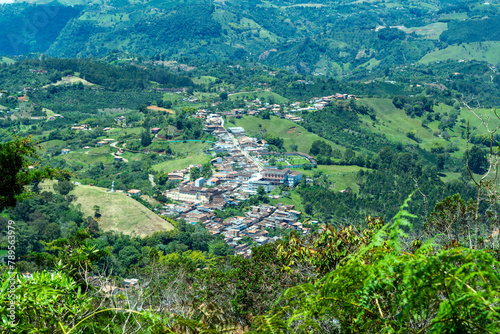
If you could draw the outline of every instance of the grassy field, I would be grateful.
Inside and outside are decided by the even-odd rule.
[[[163,162],[152,166],[152,169],[159,172],[165,172],[167,173],[172,172],[175,170],[182,169],[192,164],[204,164],[210,161],[212,157],[209,155],[202,154],[198,155],[194,154],[185,158],[177,159],[172,160]]]
[[[196,84],[198,85],[203,84],[207,84],[215,82],[218,78],[217,77],[209,76],[199,76],[201,77],[196,77],[192,78],[192,81]]]
[[[47,118],[51,117],[49,116],[54,116],[55,114],[55,112],[49,109],[43,108],[42,107],[42,111],[46,113]]]
[[[304,177],[312,177],[315,173],[320,172],[328,176],[328,178],[334,185],[332,189],[334,191],[340,191],[350,187],[354,193],[359,193],[359,187],[356,181],[358,170],[371,170],[366,168],[355,166],[331,166],[319,165],[316,169],[310,170],[296,169],[302,171]],[[290,194],[290,198],[285,197],[281,197],[278,199],[271,199],[270,202],[273,205],[280,203],[287,205],[295,205],[296,209],[300,211],[304,211],[302,199],[298,193],[291,191]],[[277,195],[277,189],[272,193]]]
[[[447,28],[447,23],[443,22],[437,22],[421,27],[415,27],[407,29],[405,32],[410,33],[415,32],[417,35],[424,36],[429,39],[438,39],[442,32],[443,32],[448,29]]]
[[[101,217],[99,221],[100,228],[105,231],[110,231],[123,232],[124,234],[145,236],[151,234],[156,231],[162,231],[174,229],[172,225],[135,200],[122,193],[107,193],[106,189],[95,187],[79,185],[70,193],[77,196],[77,204],[81,204],[81,208],[86,216],[94,216],[93,206],[98,205],[101,210]]]
[[[334,185],[332,189],[335,191],[339,191],[350,187],[354,193],[359,193],[359,187],[356,181],[357,173],[361,170],[367,171],[371,169],[357,166],[319,165],[318,167],[312,170],[302,170],[304,176],[308,177],[312,177],[315,172],[320,172],[328,176],[328,178]]]
[[[285,103],[289,100],[285,98],[278,94],[273,92],[263,91],[259,91],[257,92],[246,92],[230,94],[228,98],[229,100],[233,101],[238,99],[247,100],[253,100],[257,98],[259,98],[259,100],[269,102],[269,97],[271,97],[274,101],[274,103]]]
[[[450,143],[433,135],[433,131],[437,129],[438,121],[435,126],[431,123],[428,129],[424,128],[420,119],[407,116],[404,110],[395,108],[391,99],[384,99],[370,98],[368,99],[361,99],[359,102],[374,109],[378,122],[374,122],[367,116],[360,117],[365,127],[376,133],[382,134],[392,141],[407,144],[416,144],[416,142],[406,136],[409,131],[416,131],[416,136],[422,140],[421,147],[428,149],[435,143],[442,143],[446,145]]]
[[[3,63],[12,64],[16,62],[12,59],[4,56],[1,56],[0,59],[0,63]]]
[[[465,108],[462,108],[458,117],[458,121],[452,129],[446,129],[450,136],[449,140],[434,136],[434,132],[438,130],[439,121],[434,121],[429,123],[427,128],[422,127],[422,119],[408,117],[403,110],[395,108],[390,99],[374,99],[361,99],[360,102],[374,109],[379,123],[374,122],[367,116],[362,116],[362,120],[365,126],[374,132],[386,135],[391,141],[412,144],[417,144],[414,140],[406,137],[407,132],[411,130],[416,132],[416,136],[421,140],[420,147],[429,150],[433,145],[440,144],[446,146],[453,142],[458,145],[459,150],[451,154],[456,157],[463,156],[466,146],[466,122],[469,121],[472,134],[483,134],[488,133],[481,121],[472,112]],[[488,123],[488,128],[493,130],[496,126],[500,126],[500,120],[496,118],[492,109],[475,109],[474,111]],[[440,104],[434,107],[434,111],[442,114],[451,112],[453,108],[444,104]],[[463,119],[463,123],[459,120]]]
[[[294,191],[290,191],[290,198],[285,197],[281,197],[277,199],[270,199],[270,204],[272,205],[276,205],[279,203],[281,203],[285,205],[294,205],[296,210],[302,211],[303,213],[304,209],[301,196],[296,192]]]
[[[53,84],[47,85],[42,87],[42,88],[46,88],[51,85],[57,86],[62,85],[71,85],[79,83],[81,83],[86,86],[93,86],[94,84],[84,79],[77,77],[72,76],[70,77],[64,77],[60,80]]]
[[[57,147],[62,148],[66,147],[66,142],[62,140],[52,140],[41,143],[41,147],[43,149],[48,149],[53,147]]]
[[[500,42],[496,41],[485,41],[480,43],[478,42],[464,44],[457,46],[458,45],[453,45],[441,50],[434,51],[425,55],[419,62],[425,64],[438,61],[442,61],[450,59],[453,60],[457,60],[461,59],[485,61],[496,66],[498,64],[500,57]]]
[[[197,155],[202,155],[204,150],[210,149],[209,148],[213,145],[209,143],[193,142],[187,142],[185,143],[169,143],[170,148],[177,154],[181,154],[190,155],[194,154]]]
[[[313,142],[316,140],[322,140],[330,144],[334,149],[339,147],[343,152],[343,148],[315,134],[309,132],[301,126],[289,120],[283,119],[273,116],[268,120],[250,116],[245,116],[240,119],[235,119],[235,124],[228,123],[226,127],[231,126],[241,126],[251,135],[254,133],[259,133],[264,134],[268,133],[284,139],[284,145],[287,150],[290,150],[290,145],[298,145],[298,151],[308,154]]]
[[[96,155],[88,154],[77,152],[70,152],[69,154],[58,157],[63,159],[69,163],[74,162],[78,164],[82,164],[93,165],[97,163],[109,164],[113,163],[114,159],[110,154],[102,154]]]

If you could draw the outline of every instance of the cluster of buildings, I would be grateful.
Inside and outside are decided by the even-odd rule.
[[[296,112],[321,110],[330,104],[335,100],[341,100],[356,99],[355,95],[337,93],[331,96],[317,97],[314,98],[309,101],[308,105],[304,105],[304,103],[296,102],[286,105],[264,102],[257,98],[251,101],[246,101],[246,106],[243,108],[232,109],[223,113],[226,116],[230,116],[240,118],[244,115],[255,116],[263,112],[269,112],[278,117],[288,119],[295,122],[300,122],[304,120],[301,117],[296,115]]]
[[[278,229],[294,229],[304,234],[308,233],[311,229],[304,227],[301,221],[301,211],[294,210],[294,206],[278,204],[277,206],[273,206],[266,204],[255,206],[251,206],[249,211],[245,212],[244,216],[237,216],[226,219],[218,218],[212,210],[213,205],[189,203],[186,202],[181,204],[169,204],[159,213],[162,215],[176,216],[177,219],[183,219],[187,222],[192,224],[201,223],[213,235],[222,235],[227,244],[235,249],[236,253],[247,257],[251,255],[251,247],[254,245],[261,245],[275,241],[281,237],[276,236],[270,237],[270,231]],[[225,206],[219,203],[217,205],[220,210]]]
[[[168,174],[168,179],[179,182],[176,188],[165,191],[163,195],[177,203],[165,205],[159,214],[177,217],[193,224],[201,223],[214,235],[223,235],[225,239],[238,253],[246,256],[250,256],[250,248],[252,244],[264,244],[277,239],[268,237],[268,229],[283,228],[292,228],[307,233],[308,229],[302,227],[300,222],[301,212],[294,210],[293,206],[273,206],[267,205],[253,206],[250,211],[246,212],[244,217],[234,217],[224,220],[216,216],[215,211],[239,204],[262,189],[268,192],[279,186],[295,187],[302,178],[302,173],[289,169],[265,168],[257,157],[267,152],[268,144],[264,141],[247,136],[243,128],[236,127],[225,129],[220,115],[200,111],[196,116],[205,118],[205,130],[218,138],[218,142],[214,146],[214,157],[211,161],[212,171],[212,176],[208,178],[199,178],[193,181],[189,180],[192,168],[202,168],[202,165],[191,165],[181,170],[177,170]]]
[[[336,94],[329,96],[320,97],[316,97],[310,100],[309,103],[313,105],[315,110],[320,110],[331,104],[331,102],[337,100],[341,100],[356,99],[355,95],[344,94],[336,93]]]

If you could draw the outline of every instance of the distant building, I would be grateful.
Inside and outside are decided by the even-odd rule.
[[[138,197],[141,196],[141,190],[136,189],[132,189],[128,191],[129,196],[134,196]]]
[[[160,133],[158,132],[162,129],[161,128],[155,127],[150,129],[151,134],[155,134]]]
[[[202,191],[198,189],[190,187],[182,187],[177,189],[172,190],[165,193],[166,197],[176,201],[182,201],[198,203],[210,203],[210,196],[205,192],[207,191]]]
[[[202,187],[204,184],[206,180],[203,178],[199,178],[195,180],[195,186],[198,187]]]
[[[67,154],[72,150],[68,149],[62,149],[61,152],[62,155]]]
[[[217,178],[211,178],[207,181],[207,185],[210,186],[214,186],[220,184],[220,180]]]
[[[108,142],[104,141],[98,141],[97,144],[97,146],[102,146],[108,144]]]
[[[298,171],[291,171],[288,175],[288,187],[290,187],[291,188],[296,186],[302,178],[302,173]]]
[[[250,179],[248,182],[248,188],[247,188],[249,192],[257,192],[259,187],[262,186],[266,192],[270,192],[271,190],[275,188],[275,187],[272,186],[271,182],[260,179],[256,180]]]
[[[241,135],[245,135],[245,129],[241,127],[229,127],[228,130],[231,133],[238,136]]]
[[[168,173],[168,179],[169,181],[173,181],[180,182],[184,180],[184,175],[181,173]]]
[[[287,184],[288,182],[288,176],[291,172],[289,168],[284,169],[280,169],[266,168],[262,171],[263,180],[268,181],[273,185]]]

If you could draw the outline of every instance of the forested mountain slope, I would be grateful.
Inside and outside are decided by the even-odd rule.
[[[498,5],[466,0],[456,2],[423,0],[400,3],[393,1],[354,2],[349,0],[308,2],[275,0],[263,1],[154,0],[145,2],[132,0],[92,1],[81,0],[7,4],[0,6],[0,30],[4,31],[0,45],[0,53],[8,55],[42,52],[53,56],[74,57],[102,56],[115,49],[165,59],[186,57],[213,60],[244,60],[259,61],[301,72],[322,75],[345,75],[357,70],[362,71],[388,67],[398,64],[417,62],[428,54],[433,54],[432,60],[443,60],[453,56],[468,59],[481,58],[485,52],[494,52],[488,58],[495,62],[500,35]],[[458,55],[437,52],[455,44],[477,43],[478,52],[463,51]]]

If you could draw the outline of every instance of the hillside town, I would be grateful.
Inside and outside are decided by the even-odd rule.
[[[310,229],[303,226],[300,219],[304,217],[300,211],[296,211],[293,205],[285,205],[279,204],[275,206],[264,204],[253,206],[242,217],[232,217],[225,220],[216,217],[214,211],[219,210],[236,205],[252,196],[258,193],[268,193],[279,187],[294,188],[303,178],[302,173],[288,168],[267,167],[268,161],[264,159],[268,151],[268,144],[263,140],[258,140],[248,136],[242,127],[232,127],[224,128],[224,120],[220,114],[207,114],[205,121],[205,130],[210,133],[218,139],[213,148],[214,157],[211,161],[211,167],[214,172],[210,178],[206,179],[201,177],[190,181],[191,169],[203,166],[194,164],[183,169],[168,173],[168,179],[177,181],[179,186],[164,193],[165,197],[175,202],[167,205],[159,214],[183,219],[192,224],[200,223],[204,225],[212,235],[223,235],[226,242],[235,249],[236,253],[250,257],[252,244],[261,245],[275,240],[279,237],[268,237],[269,229],[288,228],[307,233]],[[309,159],[309,163],[316,164],[315,160],[305,154],[295,153]],[[251,238],[252,243],[242,243],[243,238]]]

